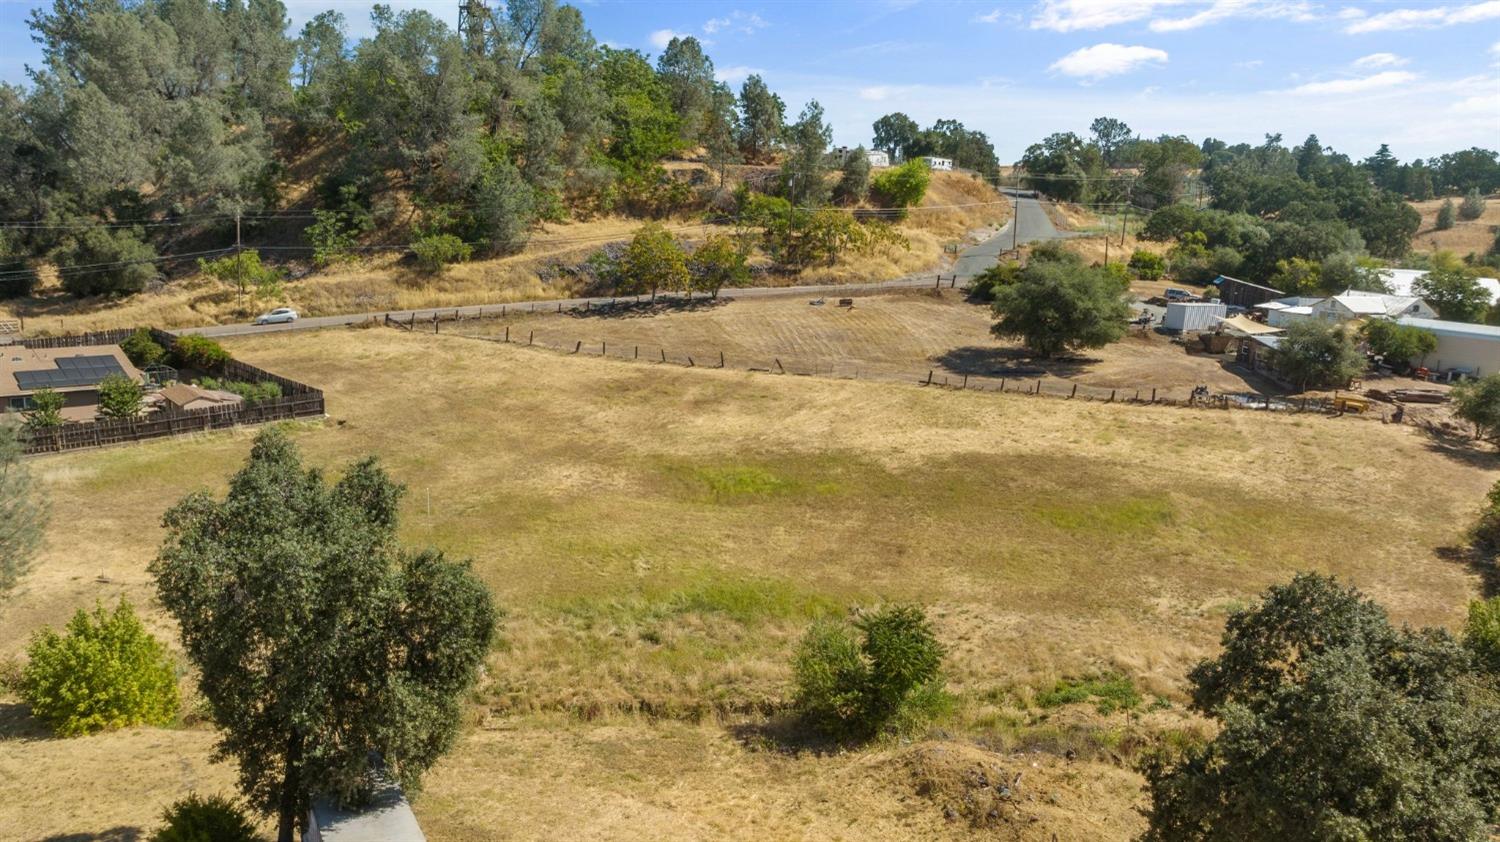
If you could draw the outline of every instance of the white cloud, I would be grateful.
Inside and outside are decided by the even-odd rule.
[[[654,47],[658,49],[665,49],[673,38],[682,37],[683,33],[677,32],[671,29],[662,29],[651,32],[648,37],[649,43]]]
[[[1002,18],[1004,14],[1001,8],[997,7],[987,13],[978,15],[972,19],[974,22],[992,24],[998,23]]]
[[[1405,8],[1357,18],[1346,26],[1345,32],[1352,34],[1420,28],[1432,28],[1477,22],[1500,18],[1500,0],[1486,0],[1486,2],[1452,6],[1430,6],[1422,8]]]
[[[715,81],[727,83],[737,83],[743,81],[752,75],[763,75],[765,71],[759,68],[740,65],[715,69]]]
[[[1404,85],[1417,79],[1416,74],[1405,71],[1388,71],[1369,76],[1303,84],[1286,92],[1295,95],[1321,95],[1362,93]]]
[[[1387,52],[1380,52],[1364,56],[1352,62],[1352,67],[1363,69],[1371,69],[1385,67],[1397,67],[1404,66],[1409,63],[1409,59]]]
[[[1264,60],[1258,59],[1235,62],[1234,66],[1243,69],[1252,69],[1260,67],[1264,64]]]
[[[735,32],[745,35],[751,35],[770,24],[756,13],[748,13],[740,10],[736,10],[724,17],[710,19],[703,24],[702,30],[708,34],[713,34],[723,31]]]
[[[1167,62],[1168,54],[1163,50],[1141,46],[1129,46],[1107,43],[1079,49],[1068,54],[1052,64],[1048,69],[1070,76],[1092,80],[1130,72],[1142,66]]]
[[[1149,19],[1151,31],[1166,33],[1187,31],[1228,19],[1241,17],[1290,19],[1296,21],[1316,20],[1316,7],[1306,0],[1043,0],[1040,10],[1031,21],[1031,28],[1067,32],[1102,28]],[[1159,15],[1176,10],[1192,12],[1181,17],[1164,17]]]

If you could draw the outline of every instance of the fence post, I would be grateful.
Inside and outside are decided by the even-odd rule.
[[[575,346],[575,354],[581,350],[581,340],[578,340]]]
[[[687,356],[688,367],[695,367],[695,364],[691,356]]]
[[[1116,390],[1112,389],[1110,397],[1108,402],[1114,402],[1116,394]]]
[[[941,275],[939,274],[936,279],[934,288],[940,288],[941,280]]]
[[[502,317],[505,317],[507,314],[507,305],[502,304]]]
[[[1078,383],[1073,383],[1070,395],[1070,399],[1075,398],[1077,393],[1078,387]]]
[[[530,330],[528,336],[528,346],[533,345],[534,335],[534,330]]]
[[[1157,392],[1156,388],[1153,388],[1151,392],[1151,403],[1153,404],[1156,402]]]
[[[925,385],[931,385],[933,378],[933,371],[934,370],[930,369]]]
[[[434,310],[433,317],[433,325],[434,333],[436,336],[439,332],[439,320],[438,313]]]
[[[1004,393],[1007,380],[1003,377],[1002,380],[999,391],[1002,393]]]
[[[1137,388],[1133,402],[1137,403],[1139,402],[1140,392]]]
[[[509,338],[510,328],[508,324],[505,328],[504,340],[507,344],[509,342]]]
[[[719,368],[724,368],[725,364],[724,354],[721,350],[719,353]]]
[[[968,375],[964,374],[961,388],[967,389],[967,385]]]
[[[660,361],[665,364],[666,358],[664,347],[660,351]]]
[[[780,361],[779,358],[774,358],[779,372],[785,375],[785,370]]]
[[[1042,380],[1039,378],[1036,385],[1036,389],[1035,394],[1040,395],[1041,390],[1042,386]]]
[[[639,360],[639,347],[637,344],[634,348],[634,353],[633,358]]]

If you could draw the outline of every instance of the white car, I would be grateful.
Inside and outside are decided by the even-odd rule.
[[[296,322],[298,318],[298,314],[294,309],[284,307],[274,309],[267,313],[257,317],[254,323],[256,325],[264,325]]]

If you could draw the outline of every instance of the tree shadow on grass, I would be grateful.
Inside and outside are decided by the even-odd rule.
[[[103,831],[95,832],[57,834],[42,838],[37,838],[35,842],[139,842],[147,837],[143,828],[127,826],[118,826]]]
[[[1097,359],[1078,357],[1041,358],[1022,348],[978,346],[966,346],[948,350],[933,359],[937,364],[955,374],[989,377],[1036,377],[1046,375],[1069,377],[1084,373]]]
[[[1444,561],[1460,564],[1466,567],[1479,578],[1481,593],[1484,598],[1500,597],[1500,560],[1494,555],[1473,547],[1448,546],[1439,548],[1435,551],[1437,556]]]
[[[1500,455],[1491,445],[1435,424],[1428,423],[1419,425],[1426,437],[1426,447],[1430,451],[1476,468],[1487,469],[1500,468]]]
[[[0,742],[11,741],[25,741],[51,739],[53,735],[51,731],[43,722],[32,715],[29,706],[19,703],[0,703]]]
[[[728,728],[731,735],[744,746],[752,750],[772,752],[792,756],[807,754],[822,756],[835,754],[851,745],[826,737],[794,713],[774,714],[766,719],[731,724]]]

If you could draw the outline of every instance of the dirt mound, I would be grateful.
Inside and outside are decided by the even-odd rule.
[[[1003,754],[959,741],[920,743],[900,758],[916,795],[927,800],[949,823],[966,823],[975,830],[998,831],[1002,839],[1037,840],[1132,837],[1142,828],[1141,816],[1127,806],[1139,799],[1140,777],[1108,764],[1075,762],[1064,757],[1034,752]]]

